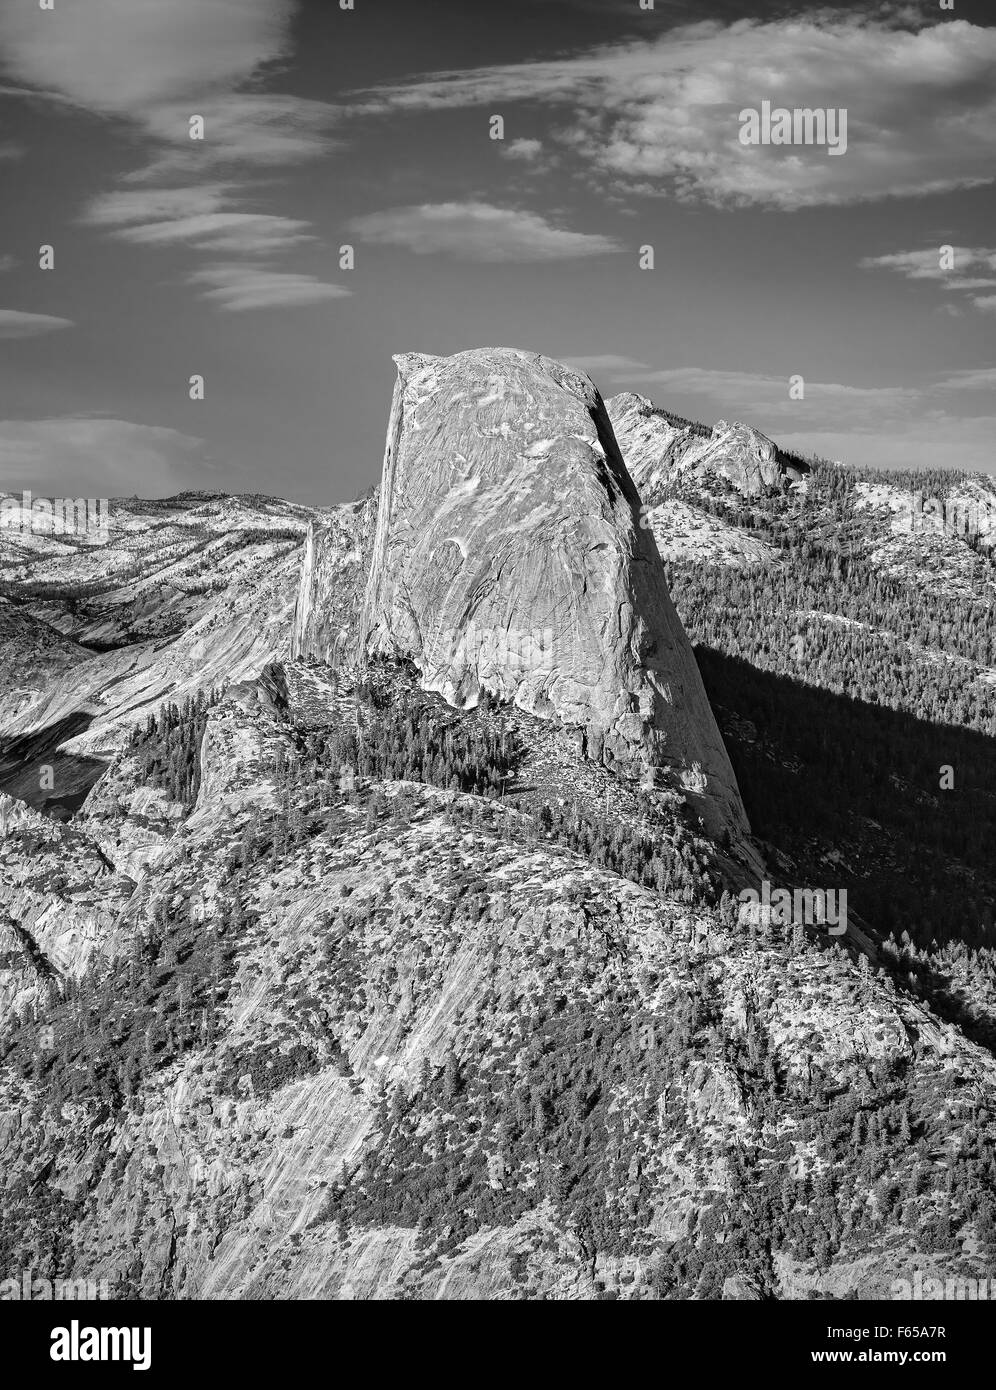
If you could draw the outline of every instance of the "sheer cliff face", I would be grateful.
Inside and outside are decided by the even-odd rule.
[[[667,770],[688,791],[711,830],[729,829],[737,839],[748,829],[736,783],[685,634],[674,610],[652,532],[640,525],[640,498],[623,463],[604,404],[590,379],[546,357],[508,349],[481,349],[443,358],[412,354],[396,358],[399,370],[389,425],[377,524],[360,630],[365,652],[410,657],[420,669],[424,685],[457,706],[475,705],[484,689],[531,712],[581,728],[588,752],[623,771],[655,777]]]
[[[775,443],[761,432],[741,422],[719,421],[710,432],[700,433],[700,429],[658,413],[651,400],[627,391],[608,400],[606,408],[626,463],[645,503],[654,506],[678,477],[690,476],[702,480],[711,475],[722,477],[746,497],[779,490],[784,482],[796,482],[805,476],[803,469],[783,460]]]
[[[370,546],[376,514],[376,497],[339,507],[312,523],[308,529],[296,600],[291,640],[291,654],[294,659],[315,659],[334,666],[355,661],[358,623],[370,557]]]

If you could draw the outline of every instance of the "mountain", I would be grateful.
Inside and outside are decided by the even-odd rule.
[[[489,349],[448,357],[400,357],[382,483],[357,503],[312,512],[268,499],[184,498],[126,507],[140,542],[113,531],[101,580],[89,550],[56,555],[58,577],[4,573],[5,671],[18,699],[0,709],[8,777],[26,790],[0,796],[0,1264],[50,1277],[105,1280],[111,1298],[890,1299],[897,1279],[988,1277],[996,1260],[996,873],[996,664],[992,557],[984,536],[957,530],[944,503],[988,491],[985,479],[870,477],[816,460],[753,491],[713,468],[684,470],[632,452],[588,378],[536,354]],[[846,889],[848,931],[752,909],[744,898],[765,879],[797,893]],[[40,756],[86,762],[69,802],[37,789]],[[924,511],[903,531],[902,499],[916,481],[941,501]],[[242,540],[193,573],[229,518]],[[155,580],[167,566],[175,585],[156,616]],[[611,692],[638,702],[621,728]],[[662,559],[656,535],[688,532]]]
[[[590,379],[540,355],[486,348],[443,358],[414,354],[399,357],[360,639],[367,653],[413,659],[424,685],[460,708],[476,706],[482,691],[527,711],[550,716],[580,731],[582,747],[597,759],[652,778],[670,775],[697,799],[708,825],[739,839],[747,835],[747,818],[688,643],[670,600],[664,570],[650,531],[640,524],[640,500],[623,462],[601,398]]]
[[[811,466],[804,460],[779,449],[773,441],[746,423],[719,421],[713,428],[679,417],[634,393],[621,393],[606,402],[608,414],[634,481],[645,504],[652,507],[668,496],[677,480],[692,481],[700,485],[723,480],[745,497],[753,497],[794,485],[803,485]]]
[[[709,563],[744,568],[773,561],[775,553],[768,544],[737,524],[715,504],[726,497],[749,507],[789,491],[797,496],[805,491],[810,464],[780,449],[773,441],[746,424],[720,422],[713,428],[680,417],[631,392],[611,397],[606,407],[626,462],[642,499],[644,523],[651,529],[662,557],[669,561],[702,560]]]

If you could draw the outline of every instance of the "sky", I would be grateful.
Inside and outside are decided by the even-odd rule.
[[[0,0],[0,492],[102,497],[168,495],[185,489],[265,493],[323,506],[348,500],[379,479],[397,354],[504,345],[545,353],[588,369],[605,398],[628,389],[703,422],[743,419],[790,448],[862,466],[996,469],[996,14],[988,2],[809,5],[688,0],[428,0],[201,0]],[[769,107],[846,112],[846,146],[743,143],[744,112]]]

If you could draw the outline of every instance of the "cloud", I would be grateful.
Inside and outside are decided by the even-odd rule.
[[[538,214],[503,208],[484,202],[468,201],[401,207],[354,218],[349,225],[351,233],[375,244],[404,246],[416,254],[446,253],[461,259],[482,262],[538,262],[599,255],[623,249],[613,239],[554,227]]]
[[[0,310],[0,339],[15,339],[35,337],[74,326],[73,321],[58,317],[12,310]]]
[[[629,381],[651,389],[658,402],[667,405],[672,399],[699,398],[708,402],[714,414],[744,420],[761,428],[807,425],[826,428],[846,418],[848,428],[856,431],[864,427],[880,428],[884,422],[904,422],[921,400],[922,392],[915,387],[866,387],[804,379],[804,400],[792,400],[789,395],[789,372],[785,376],[689,367],[642,373],[628,372]]]
[[[57,90],[26,87],[0,82],[0,97],[16,97],[42,104],[57,104],[72,108],[78,104]],[[4,15],[0,15],[0,33],[2,30]],[[9,66],[9,61],[5,63],[0,62],[0,66]]]
[[[585,167],[631,187],[721,206],[761,205],[792,209],[942,192],[991,183],[996,177],[996,30],[953,18],[914,31],[912,11],[891,9],[874,16],[832,8],[793,18],[710,20],[677,26],[650,41],[633,41],[553,60],[434,74],[405,84],[386,85],[356,94],[352,111],[359,116],[490,106],[507,111],[515,102],[537,103],[566,113],[553,135]],[[849,146],[841,157],[829,157],[824,147],[741,146],[739,111],[759,107],[764,99],[776,106],[847,109]]]
[[[996,389],[996,368],[983,368],[979,369],[967,369],[952,373],[944,380],[938,383],[939,388],[957,390],[972,390],[979,389],[992,390]]]
[[[996,417],[961,419],[950,415],[908,422],[908,428],[850,433],[832,430],[779,434],[777,442],[786,449],[842,461],[860,467],[930,469],[958,468],[973,472],[995,472],[992,440],[996,435]]]
[[[543,149],[542,142],[537,139],[521,138],[501,146],[501,154],[507,158],[524,161],[533,161],[539,157]]]
[[[290,95],[239,90],[289,52],[295,0],[141,0],[71,0],[50,23],[28,4],[0,7],[0,45],[4,66],[25,85],[16,90],[59,95],[88,110],[132,120],[165,151],[130,176],[137,181],[157,181],[169,173],[200,177],[209,168],[240,164],[271,166],[318,156],[329,148],[328,128],[338,116],[334,106]],[[205,140],[189,140],[189,118],[196,114],[205,118]]]
[[[112,236],[138,245],[159,246],[186,243],[197,249],[250,255],[273,254],[316,240],[307,222],[280,216],[224,210],[238,201],[229,195],[231,185],[215,183],[183,188],[161,188],[119,191],[99,196],[88,205],[80,220],[85,224],[110,229]]]
[[[976,308],[984,312],[996,312],[996,296],[988,296],[986,297],[975,297],[972,301]]]
[[[944,248],[946,261],[951,260],[954,264],[947,269],[941,267],[942,250],[940,246],[921,250],[897,252],[875,257],[866,257],[859,262],[860,268],[868,270],[883,269],[901,274],[910,280],[931,282],[945,288],[964,292],[987,288],[996,288],[996,250],[980,247],[970,248],[950,245]],[[991,301],[986,299],[974,298],[970,301],[977,307],[986,309]],[[956,315],[960,312],[957,306],[949,305],[947,311]]]
[[[74,495],[107,496],[153,492],[159,494],[175,491],[204,474],[204,441],[168,428],[150,426],[112,418],[62,417],[42,420],[0,420],[0,480],[10,488],[28,488],[39,494],[70,492]]]
[[[622,355],[610,354],[588,356],[564,356],[559,359],[567,364],[594,375],[598,373],[613,376],[636,371],[644,372],[648,369],[646,364]]]
[[[224,310],[234,312],[254,309],[311,305],[349,296],[351,291],[339,285],[320,281],[313,276],[278,272],[265,268],[249,267],[239,264],[218,264],[192,273],[188,278],[191,284],[212,286],[202,296]]]
[[[294,0],[164,0],[75,0],[58,6],[56,16],[39,15],[37,4],[7,4],[0,9],[0,43],[6,68],[28,87],[52,88],[89,110],[143,119],[150,108],[183,97],[193,98],[213,88],[235,86],[264,64],[280,57],[286,51]]]
[[[770,395],[776,392],[787,394],[788,386],[787,377],[779,378],[764,374],[717,370],[695,367],[652,370],[636,379],[648,384],[658,384],[694,394],[725,395],[735,394],[742,399],[755,392]]]
[[[950,245],[948,259],[953,261],[952,269],[941,268],[941,246],[920,250],[898,252],[874,257],[865,257],[858,263],[861,269],[887,269],[899,273],[912,280],[928,280],[945,283],[957,283],[957,277],[969,270],[982,268],[996,273],[996,251],[985,248],[968,248]]]
[[[130,120],[145,137],[150,157],[123,179],[133,187],[96,198],[82,219],[136,245],[158,246],[184,243],[200,251],[255,256],[284,251],[315,240],[304,221],[243,210],[232,195],[239,181],[261,169],[281,168],[325,154],[332,146],[330,129],[340,114],[325,102],[246,89],[289,52],[293,0],[124,0],[72,0],[50,23],[29,6],[0,7],[0,42],[4,66],[21,82],[19,90],[58,95],[86,109]],[[204,140],[190,140],[190,117],[204,118]]]
[[[154,161],[126,176],[130,182],[150,182],[169,177],[199,178],[216,169],[248,167],[279,167],[325,156],[335,145],[330,129],[339,121],[339,113],[329,104],[284,94],[230,93],[207,98],[201,97],[194,105],[171,103],[149,109],[145,123],[148,131],[165,149]],[[204,119],[204,140],[191,140],[189,121],[194,113]]]
[[[88,225],[106,227],[174,220],[209,215],[220,211],[226,206],[228,191],[231,185],[217,183],[188,187],[159,188],[121,191],[102,194],[91,201],[81,220]]]
[[[218,213],[169,220],[118,229],[113,235],[137,245],[160,246],[186,242],[197,249],[254,255],[271,253],[287,249],[316,239],[307,230],[309,223],[282,217],[254,214]]]

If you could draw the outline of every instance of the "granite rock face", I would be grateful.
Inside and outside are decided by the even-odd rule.
[[[693,478],[698,481],[724,477],[738,492],[749,497],[779,491],[784,485],[799,482],[808,470],[804,464],[786,457],[772,440],[746,423],[721,420],[711,429],[659,410],[651,400],[633,393],[622,393],[610,399],[605,405],[624,459],[645,504],[656,505],[678,478]]]
[[[740,838],[749,832],[736,782],[686,635],[676,615],[652,532],[641,524],[640,498],[626,469],[602,400],[589,377],[541,355],[494,347],[442,358],[410,353],[395,358],[399,371],[389,424],[378,515],[359,636],[363,652],[410,658],[421,671],[423,684],[457,707],[474,706],[485,690],[530,712],[580,728],[587,753],[626,774],[683,786],[710,829]]]
[[[355,660],[358,628],[370,558],[370,549],[377,512],[377,498],[375,494],[336,508],[309,526],[302,563],[292,629],[291,652],[293,659],[314,659],[330,665],[347,664]]]

